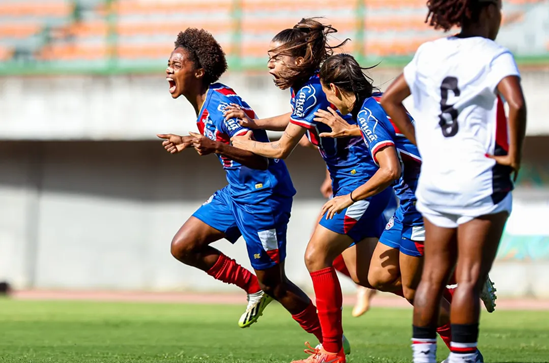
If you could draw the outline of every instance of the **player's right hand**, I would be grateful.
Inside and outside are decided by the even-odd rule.
[[[232,103],[225,108],[223,113],[226,120],[233,119],[237,119],[242,127],[253,129],[258,129],[258,127],[254,120],[248,116],[244,110],[242,109],[240,105]]]
[[[181,136],[173,134],[157,134],[157,137],[164,140],[162,144],[166,151],[172,154],[174,154],[182,151],[188,147],[192,145],[192,137],[188,136]]]
[[[496,156],[494,155],[486,154],[485,156],[491,159],[494,159],[497,164],[505,166],[509,166],[512,170],[514,175],[513,176],[513,181],[516,182],[519,173],[520,167],[520,158],[516,157],[514,157],[511,155]]]

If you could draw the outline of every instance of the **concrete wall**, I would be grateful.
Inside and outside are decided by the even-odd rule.
[[[191,213],[217,189],[225,185],[224,175],[214,155],[201,158],[192,152],[176,155],[165,154],[159,142],[138,141],[130,142],[51,142],[5,141],[0,143],[0,280],[7,279],[20,288],[26,287],[71,289],[224,290],[235,288],[217,282],[202,272],[182,265],[174,260],[168,251],[171,238]],[[504,295],[524,295],[549,296],[548,252],[542,249],[549,244],[549,228],[543,221],[549,210],[549,190],[524,188],[517,192],[519,204],[509,224],[509,239],[502,243],[502,254],[494,269],[499,291]],[[318,190],[324,175],[324,166],[316,150],[298,148],[287,162],[298,192],[290,225],[287,267],[288,274],[295,282],[309,290],[311,283],[303,262],[303,253],[323,201]],[[215,245],[244,265],[249,266],[244,244],[241,239],[234,247],[224,240]],[[548,138],[533,138],[527,142],[526,155],[527,159],[546,158],[539,150],[546,148]],[[537,248],[529,251],[530,240],[514,241],[523,234],[525,229],[543,237]],[[345,289],[352,291],[352,284],[342,279]]]
[[[97,140],[153,140],[157,133],[171,132],[182,133],[196,129],[193,122],[197,119],[191,107],[184,98],[175,101],[171,99],[163,71],[165,64],[159,62],[157,75],[144,76],[90,77],[78,76],[52,77],[0,77],[0,140],[69,140],[74,139]],[[229,73],[221,80],[234,88],[256,111],[260,117],[274,116],[290,111],[288,92],[278,90],[266,72],[258,74]],[[529,109],[528,135],[549,135],[549,123],[545,122],[549,109],[549,72],[538,70],[523,70],[523,84]],[[374,69],[371,73],[377,86],[384,90],[402,70]]]

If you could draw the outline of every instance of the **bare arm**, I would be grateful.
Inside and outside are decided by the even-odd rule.
[[[322,214],[327,213],[326,218],[331,219],[337,213],[342,211],[357,201],[365,199],[381,192],[391,185],[394,181],[401,177],[401,166],[394,146],[387,146],[379,150],[375,156],[378,161],[380,167],[372,177],[365,183],[349,194],[336,197],[326,203],[323,207]]]
[[[513,168],[515,173],[514,180],[517,178],[520,167],[522,155],[522,149],[526,131],[527,117],[527,110],[523,92],[521,86],[519,77],[515,76],[510,76],[503,79],[498,85],[497,89],[507,101],[509,106],[509,150],[507,156],[491,156],[498,164],[507,165]]]
[[[415,145],[417,145],[415,135],[415,128],[408,115],[405,108],[402,103],[411,93],[411,92],[402,73],[389,87],[382,97],[381,101],[381,105],[392,120],[405,136]]]
[[[253,119],[242,109],[240,105],[235,104],[231,104],[225,108],[224,112],[224,116],[226,120],[234,118],[238,120],[243,127],[251,129],[260,129],[274,131],[284,131],[289,123],[290,119],[291,113],[287,113],[282,115],[261,119]]]
[[[248,151],[237,148],[219,141],[214,141],[207,138],[202,135],[194,133],[190,133],[193,138],[193,145],[199,155],[207,155],[213,153],[219,154],[237,162],[245,166],[253,169],[264,170],[268,169],[269,161],[265,158]],[[247,137],[251,137],[251,132],[248,132]]]
[[[254,153],[255,154],[270,158],[284,159],[288,157],[299,142],[301,138],[305,133],[306,129],[297,125],[289,123],[283,134],[279,141],[266,143],[255,141],[245,137],[235,137],[231,140],[234,146]]]

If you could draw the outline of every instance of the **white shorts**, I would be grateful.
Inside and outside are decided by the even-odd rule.
[[[506,211],[510,214],[512,209],[512,194],[510,191],[505,198],[499,203],[495,204],[488,208],[482,208],[481,212],[476,208],[473,210],[467,210],[466,213],[454,214],[440,212],[427,207],[418,201],[416,207],[419,212],[434,225],[444,228],[456,228],[461,225],[481,216],[495,214]]]

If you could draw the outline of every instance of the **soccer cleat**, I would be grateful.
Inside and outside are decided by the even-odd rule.
[[[497,291],[494,285],[489,276],[488,276],[485,282],[482,290],[480,294],[480,299],[482,300],[485,307],[488,313],[491,313],[495,311],[496,304],[495,300],[497,299],[496,291]]]
[[[250,326],[256,322],[263,313],[264,310],[271,301],[273,301],[273,298],[261,291],[253,294],[248,294],[248,304],[245,313],[241,317],[238,324],[241,328],[246,328]]]
[[[309,354],[309,357],[304,360],[298,360],[291,363],[346,363],[345,352],[344,354],[343,347],[339,353],[329,353],[325,351],[322,347],[318,348],[318,345],[316,348],[312,348],[310,344],[306,342],[307,349],[305,349],[305,353]]]
[[[342,342],[343,350],[345,355],[350,355],[351,353],[351,347],[350,343],[347,338],[343,335],[342,336]],[[318,344],[315,348],[316,349],[322,349],[322,344]],[[308,344],[307,342],[306,345]]]
[[[484,361],[483,356],[479,350],[477,350],[477,353],[474,361],[470,362],[473,363],[484,363]],[[441,362],[442,363],[450,363],[450,358],[448,358]]]

